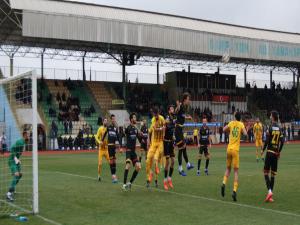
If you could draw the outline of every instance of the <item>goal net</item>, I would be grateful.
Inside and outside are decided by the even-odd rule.
[[[0,80],[0,169],[0,215],[8,215],[18,213],[38,213],[38,189],[37,146],[37,81],[34,72],[28,72],[23,74],[17,75],[10,78]]]

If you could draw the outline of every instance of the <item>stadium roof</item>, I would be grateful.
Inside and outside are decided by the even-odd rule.
[[[0,5],[4,10],[0,10],[0,44],[35,47],[51,48],[93,52],[103,52],[114,54],[126,51],[145,56],[197,60],[219,60],[224,53],[228,53],[234,62],[245,62],[272,65],[284,65],[297,66],[300,62],[300,34],[253,28],[171,15],[123,8],[67,1],[47,0],[10,0],[10,8],[6,4],[9,0],[0,0]],[[11,19],[2,20],[9,12]]]

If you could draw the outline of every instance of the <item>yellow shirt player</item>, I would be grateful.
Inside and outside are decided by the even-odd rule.
[[[102,163],[102,158],[105,157],[105,158],[108,162],[110,161],[109,156],[108,148],[107,135],[105,135],[107,129],[107,125],[108,123],[107,119],[104,119],[103,121],[103,125],[99,127],[99,128],[95,137],[96,141],[99,146],[98,157],[98,181],[101,181]]]
[[[194,131],[193,129],[194,144],[197,145],[198,145],[198,138],[199,132],[197,128],[195,127]]]
[[[263,144],[262,138],[263,134],[263,127],[261,123],[260,122],[259,117],[258,119],[257,117],[256,122],[253,127],[253,131],[255,140],[256,150],[256,159],[258,163],[259,159],[259,154],[260,156],[259,152],[262,150]],[[262,159],[263,161],[263,158]]]
[[[237,194],[236,194],[238,186],[238,180],[239,158],[240,140],[242,134],[247,135],[247,132],[243,123],[239,121],[241,120],[241,114],[237,111],[235,114],[235,120],[230,122],[227,126],[224,127],[224,132],[229,132],[229,143],[227,147],[227,152],[226,169],[225,174],[223,179],[223,183],[221,187],[221,194],[224,198],[225,194],[225,186],[226,184],[231,171],[231,167],[233,163],[234,171],[234,186],[232,195],[233,201],[237,201]]]
[[[152,119],[151,124],[149,131],[150,143],[150,147],[147,156],[146,164],[147,182],[147,186],[148,188],[152,180],[152,174],[151,170],[153,162],[154,159],[155,163],[155,168],[156,178],[159,173],[159,170],[158,163],[162,157],[163,153],[163,144],[164,136],[165,122],[164,117],[159,114],[159,112],[158,108],[154,108],[153,112],[154,116]],[[157,177],[155,181],[156,183],[157,186]]]

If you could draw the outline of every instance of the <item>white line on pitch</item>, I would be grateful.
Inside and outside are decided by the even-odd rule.
[[[163,192],[173,194],[180,196],[187,197],[209,201],[225,204],[236,206],[241,206],[241,207],[265,211],[275,213],[289,216],[300,217],[300,214],[293,213],[277,210],[270,209],[261,207],[244,204],[225,201],[220,200],[206,197],[189,194],[180,193],[172,191],[167,191],[160,189],[152,189],[159,192]],[[78,177],[87,179],[96,180],[96,178],[88,176],[81,175],[63,172],[58,171],[54,171],[54,173],[70,176]],[[134,184],[133,186],[139,187],[142,188],[146,188],[145,186],[139,185]]]
[[[24,208],[14,204],[15,203],[7,202],[9,201],[0,200],[2,202],[7,204],[24,212],[30,214],[32,214],[32,212]],[[45,221],[46,222],[47,222],[54,225],[63,225],[60,223],[55,221],[42,216],[38,214],[34,215],[34,216],[39,218]]]

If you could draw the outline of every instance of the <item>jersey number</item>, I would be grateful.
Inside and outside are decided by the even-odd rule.
[[[272,131],[272,138],[273,136],[272,140],[272,144],[277,145],[279,141],[280,133],[280,131]]]
[[[237,138],[239,133],[239,131],[238,127],[234,127],[232,131],[232,136],[235,138]]]

